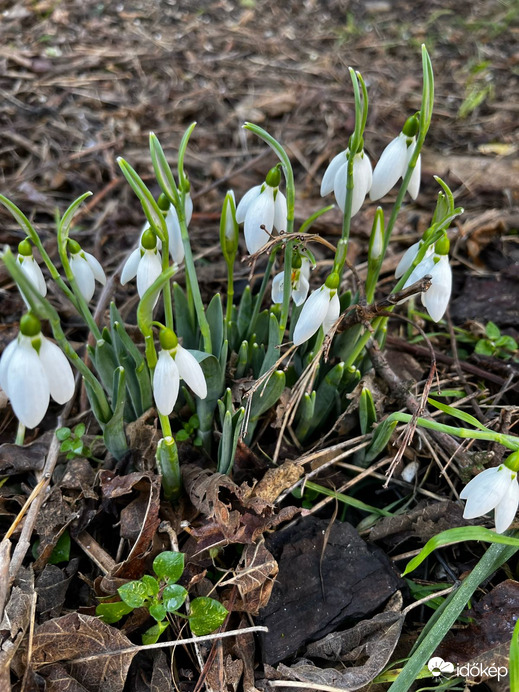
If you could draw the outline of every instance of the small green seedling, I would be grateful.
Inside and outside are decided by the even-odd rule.
[[[176,441],[185,441],[189,439],[194,435],[193,445],[197,446],[201,446],[203,443],[201,438],[197,435],[197,431],[200,425],[198,416],[195,414],[190,417],[188,421],[182,423],[182,429],[176,433]]]
[[[498,357],[505,360],[517,356],[517,352],[519,347],[516,341],[513,337],[506,335],[501,335],[501,331],[497,325],[490,321],[485,328],[485,332],[486,338],[482,338],[476,343],[475,352],[481,355]]]
[[[184,570],[184,554],[179,552],[165,551],[157,556],[152,564],[156,577],[145,575],[139,580],[128,582],[117,590],[122,601],[100,603],[96,609],[96,614],[109,624],[119,621],[122,617],[137,608],[145,607],[157,622],[142,635],[143,644],[155,644],[168,625],[167,615],[172,614],[188,620],[193,635],[202,636],[211,633],[222,624],[228,613],[227,609],[216,600],[208,597],[199,597],[191,601],[188,615],[178,612],[186,600],[188,593],[186,589],[177,583]]]
[[[56,431],[56,435],[59,441],[61,441],[60,452],[66,452],[66,459],[68,460],[81,457],[84,458],[93,458],[93,453],[91,447],[86,444],[82,439],[86,431],[86,427],[84,423],[80,423],[73,428],[73,430],[67,427],[60,428]]]

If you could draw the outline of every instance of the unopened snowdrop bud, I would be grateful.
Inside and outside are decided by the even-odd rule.
[[[384,217],[382,208],[378,207],[376,211],[369,244],[368,257],[370,262],[377,262],[382,254],[384,243]]]
[[[259,251],[270,239],[270,235],[274,229],[280,232],[286,229],[287,223],[287,207],[285,195],[279,190],[281,178],[280,166],[276,165],[268,173],[264,184],[251,188],[240,201],[236,210],[236,220],[238,224],[244,223],[245,242],[249,253],[253,254]]]
[[[178,340],[172,329],[163,328],[160,332],[159,339],[161,347],[153,377],[153,391],[157,409],[162,415],[169,416],[173,410],[178,397],[180,378],[184,379],[187,384],[197,396],[203,399],[207,397],[207,386],[204,374],[200,365],[196,359],[189,351],[178,344]]]
[[[399,179],[405,177],[409,162],[416,146],[416,137],[418,133],[419,122],[418,115],[414,114],[407,120],[400,134],[386,146],[375,168],[370,193],[370,198],[373,202],[383,197],[392,189]],[[418,196],[421,176],[421,158],[419,155],[409,183],[408,191],[413,200]]]
[[[123,268],[121,276],[121,285],[124,285],[133,278],[137,277],[137,289],[138,293],[141,298],[148,289],[160,275],[162,271],[161,258],[157,248],[157,239],[153,231],[149,227],[141,234],[140,246],[131,253]]]
[[[312,293],[304,305],[294,331],[293,338],[294,344],[298,346],[310,339],[318,330],[322,326],[324,333],[327,334],[339,317],[340,313],[340,304],[338,294],[340,279],[339,275],[334,272],[327,279],[324,285]]]
[[[460,498],[467,501],[463,515],[465,519],[472,519],[494,510],[496,533],[503,533],[514,520],[519,503],[519,487],[517,479],[517,475],[519,468],[519,450],[511,454],[500,466],[487,469],[480,473],[470,481],[460,494]]]
[[[343,213],[346,205],[348,191],[347,190],[348,160],[349,148],[333,158],[323,176],[321,187],[321,196],[325,196],[333,190],[338,205]],[[362,149],[354,155],[353,166],[353,186],[351,212],[352,217],[359,211],[372,184],[372,167],[368,155]]]
[[[106,277],[103,268],[99,262],[93,255],[82,250],[80,246],[75,240],[69,239],[67,243],[68,250],[70,254],[70,267],[78,286],[79,290],[86,301],[88,302],[92,299],[95,289],[95,280],[104,285],[106,284]]]
[[[239,227],[236,218],[236,209],[235,198],[233,190],[229,190],[224,200],[220,222],[220,243],[225,259],[229,262],[233,262],[237,251],[239,239]]]
[[[28,238],[19,243],[18,248],[18,260],[22,270],[27,278],[36,289],[41,296],[45,297],[47,293],[47,286],[42,272],[39,266],[33,257],[32,246]],[[21,290],[20,291],[23,299],[28,308],[30,309],[30,304]]]
[[[34,428],[41,422],[48,408],[50,395],[58,404],[65,404],[74,394],[74,378],[69,362],[59,347],[42,335],[40,321],[33,315],[28,313],[20,320],[20,333],[16,339],[10,342],[4,351],[0,360],[0,385],[9,398],[14,412],[21,423],[29,428]]]
[[[296,306],[300,306],[306,299],[309,291],[309,277],[311,265],[309,260],[296,254],[293,258],[291,276],[291,295]],[[273,302],[278,304],[283,302],[284,284],[284,272],[282,271],[275,276],[272,283],[272,289],[271,294]]]

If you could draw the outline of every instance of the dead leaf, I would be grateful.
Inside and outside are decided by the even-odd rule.
[[[303,467],[293,462],[287,461],[280,466],[272,469],[268,469],[263,477],[254,488],[250,496],[260,498],[270,505],[272,505],[280,494],[286,489],[292,486],[304,473]]]
[[[153,668],[150,686],[150,692],[172,692],[174,688],[172,678],[172,674],[168,660],[164,651],[158,650],[153,654]]]
[[[238,588],[241,599],[236,601],[233,607],[233,611],[244,611],[256,616],[260,609],[266,606],[269,601],[274,582],[279,570],[276,560],[267,549],[263,540],[258,544],[251,544],[246,546],[234,577],[224,584],[235,584]]]
[[[367,685],[384,669],[398,642],[404,619],[401,612],[402,597],[400,592],[396,592],[383,612],[368,620],[362,621],[349,630],[331,633],[321,640],[308,645],[304,655],[337,663],[361,663],[345,670],[342,665],[340,669],[330,668],[319,668],[306,658],[290,667],[280,664],[277,670],[286,678],[303,682],[328,685],[336,688],[350,691],[359,689]]]
[[[118,692],[123,690],[128,670],[136,651],[117,653],[133,646],[130,640],[117,629],[106,624],[98,618],[76,613],[71,614],[49,621],[36,629],[33,641],[32,666],[44,676],[48,670],[50,677],[55,677],[55,665],[59,664],[71,679],[71,683],[79,685],[89,692]],[[92,660],[74,663],[74,659],[81,658],[94,655]],[[62,689],[75,689],[70,687]]]
[[[55,433],[46,433],[30,444],[22,446],[8,443],[0,445],[0,475],[10,476],[43,469],[50,442],[54,434]]]
[[[59,616],[64,603],[67,590],[70,583],[77,571],[79,563],[79,558],[73,558],[63,570],[56,565],[47,564],[42,572],[38,577],[36,581],[36,591],[38,595],[37,608],[37,612],[50,618]]]

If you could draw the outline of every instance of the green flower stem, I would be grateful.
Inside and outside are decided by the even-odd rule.
[[[253,311],[251,316],[250,325],[248,333],[249,336],[253,334],[256,322],[267,287],[277,251],[277,248],[273,248],[268,258],[268,261],[259,291],[255,299]]]
[[[274,138],[264,129],[247,121],[243,127],[255,134],[271,147],[278,157],[282,165],[286,186],[287,216],[287,223],[286,234],[293,233],[295,210],[295,187],[293,171],[289,157],[279,142]],[[295,241],[289,241],[286,246],[285,255],[283,300],[281,314],[279,324],[279,343],[281,343],[283,338],[288,320],[290,306],[292,259],[293,249]]]
[[[507,435],[489,430],[476,430],[451,426],[439,423],[436,420],[417,417],[414,422],[422,427],[453,435],[461,438],[470,439],[477,439],[496,442],[513,451],[519,450],[519,437]],[[405,413],[395,412],[389,416],[386,422],[394,421],[410,423],[413,419],[413,416]]]
[[[25,437],[26,428],[24,424],[20,422],[18,422],[16,437],[15,442],[16,445],[23,446]]]
[[[170,280],[167,281],[162,290],[165,319],[165,326],[169,329],[174,330],[174,325],[172,301],[171,286]],[[167,272],[170,266],[169,253],[169,237],[167,234],[162,244],[162,255],[161,259],[162,267],[162,272]]]
[[[162,477],[162,485],[166,499],[170,500],[174,500],[178,498],[181,492],[181,477],[178,453],[178,448],[174,439],[170,434],[159,441],[156,454],[156,461]]]
[[[224,342],[227,338],[228,332],[232,322],[232,314],[234,295],[234,262],[230,260],[227,264],[227,288],[226,311],[224,323]]]

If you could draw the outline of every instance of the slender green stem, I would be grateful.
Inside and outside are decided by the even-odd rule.
[[[284,269],[283,300],[281,314],[279,324],[279,332],[278,343],[281,344],[283,340],[288,320],[290,306],[291,292],[292,288],[291,284],[292,270],[292,264],[294,241],[289,241],[286,246],[284,262],[285,260]]]
[[[168,280],[162,290],[164,309],[166,327],[169,329],[174,330],[174,325],[172,301],[171,286],[170,280]],[[162,256],[161,258],[162,268],[163,273],[168,270],[170,266],[169,251],[169,235],[166,234],[164,241],[162,243]]]
[[[227,264],[227,287],[226,310],[224,325],[224,342],[227,338],[228,332],[232,322],[232,314],[234,294],[234,282],[233,278],[234,274],[234,263],[230,260]]]
[[[276,250],[274,247],[269,256],[268,261],[259,291],[255,299],[252,315],[251,314],[250,326],[248,332],[249,337],[253,334],[257,319],[266,290],[270,277],[276,254]]]
[[[19,421],[18,424],[15,442],[16,445],[23,446],[25,435],[26,428],[24,424]]]

